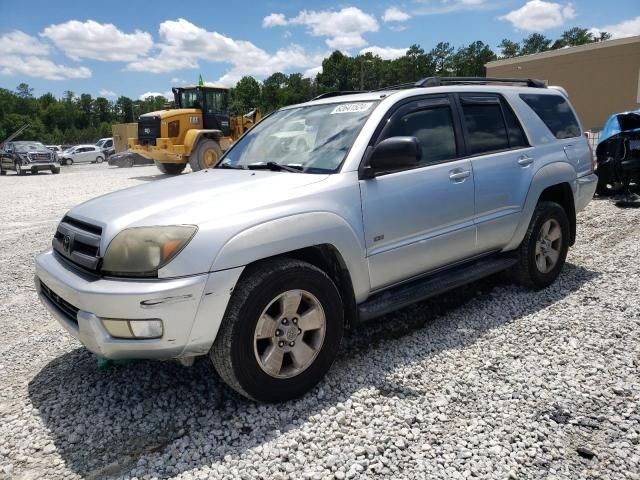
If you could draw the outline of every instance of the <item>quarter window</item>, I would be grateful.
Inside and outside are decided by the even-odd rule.
[[[556,138],[561,139],[577,137],[581,135],[579,124],[567,101],[562,95],[520,94],[521,99],[532,109],[545,124]]]
[[[449,106],[441,106],[407,113],[395,121],[386,137],[403,136],[412,136],[418,139],[421,149],[420,165],[426,165],[452,159],[457,156],[456,144],[452,113]]]
[[[507,131],[500,104],[497,100],[489,99],[490,103],[468,101],[462,100],[462,106],[464,121],[467,132],[467,146],[471,154],[479,154],[508,149],[509,143]]]

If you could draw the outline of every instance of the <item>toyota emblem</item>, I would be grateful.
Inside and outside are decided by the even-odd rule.
[[[149,134],[151,133],[151,129],[149,128],[144,128],[144,132],[145,134]]]
[[[63,249],[65,250],[68,254],[71,248],[71,236],[69,235],[65,235],[63,239]]]

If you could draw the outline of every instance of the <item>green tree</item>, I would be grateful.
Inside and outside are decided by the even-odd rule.
[[[524,39],[522,43],[522,47],[520,51],[521,55],[525,55],[539,53],[549,50],[552,42],[552,40],[539,33],[533,33]]]
[[[240,80],[230,92],[230,113],[233,115],[238,115],[247,113],[250,110],[258,106],[260,95],[260,84],[251,76],[243,76]]]
[[[520,44],[512,41],[508,39],[503,39],[498,46],[501,50],[501,56],[504,58],[510,58],[515,57],[520,55]]]
[[[498,58],[488,45],[480,41],[476,41],[465,47],[459,48],[452,60],[452,66],[457,76],[472,77],[484,77],[486,73],[485,64]]]
[[[452,63],[453,59],[454,47],[447,42],[439,42],[431,51],[430,53],[434,60],[435,64],[435,73],[440,76],[446,76],[451,74],[453,67]]]

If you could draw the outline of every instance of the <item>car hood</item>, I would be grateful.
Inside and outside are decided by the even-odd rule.
[[[305,194],[305,187],[326,179],[329,175],[263,171],[211,169],[167,179],[154,180],[149,176],[149,183],[104,195],[88,201],[72,209],[68,214],[72,217],[102,226],[105,241],[126,227],[181,224],[201,225],[223,217],[228,217],[290,201]]]

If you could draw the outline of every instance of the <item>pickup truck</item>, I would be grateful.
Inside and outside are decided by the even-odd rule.
[[[335,359],[345,329],[490,274],[507,270],[515,280],[533,289],[544,289],[558,277],[576,235],[576,215],[592,199],[597,183],[590,147],[565,92],[534,80],[460,78],[428,78],[414,84],[365,93],[335,92],[274,112],[251,129],[227,151],[215,168],[130,188],[90,200],[68,211],[59,224],[50,250],[37,256],[35,284],[41,300],[69,333],[95,354],[110,358],[178,359],[187,365],[197,356],[208,355],[222,379],[241,394],[259,401],[280,402],[302,395],[320,381]],[[295,124],[301,141],[280,134],[285,125]]]

